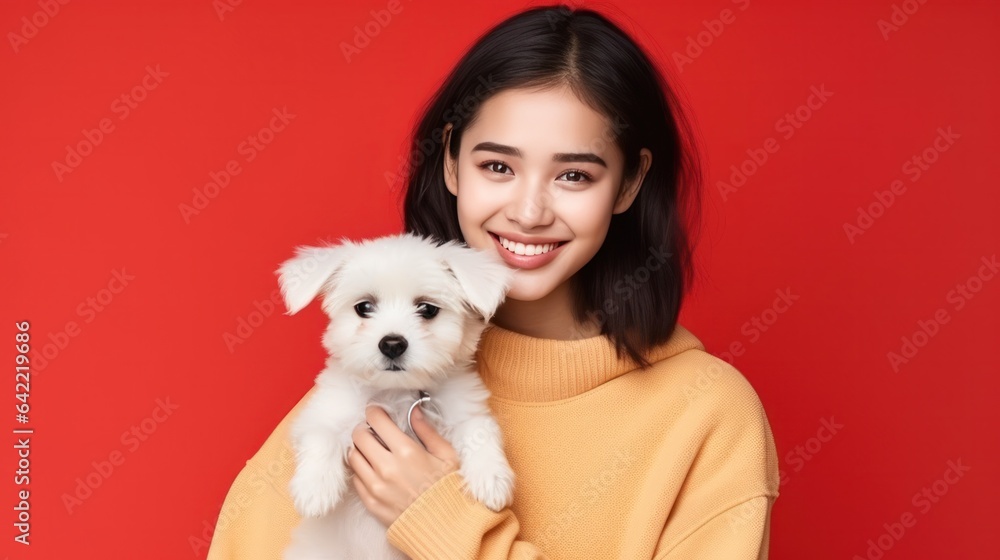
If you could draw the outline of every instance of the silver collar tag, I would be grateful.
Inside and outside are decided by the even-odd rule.
[[[412,426],[411,417],[415,407],[431,400],[429,393],[420,389],[418,398],[410,407],[408,412],[407,419],[408,425],[410,430],[425,449],[427,449],[424,443],[416,433]]]

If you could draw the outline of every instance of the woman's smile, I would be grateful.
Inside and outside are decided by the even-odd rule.
[[[560,253],[562,248],[569,241],[561,241],[545,239],[539,239],[534,243],[526,243],[492,232],[488,232],[493,240],[499,254],[510,266],[522,269],[533,269],[541,267],[549,263]]]

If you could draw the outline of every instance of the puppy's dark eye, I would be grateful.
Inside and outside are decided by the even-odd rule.
[[[364,301],[355,305],[354,308],[359,317],[365,318],[369,318],[371,313],[375,311],[374,305],[370,302]]]
[[[439,308],[431,304],[427,303],[422,303],[417,306],[418,312],[420,316],[426,319],[430,319],[434,317],[439,312]]]

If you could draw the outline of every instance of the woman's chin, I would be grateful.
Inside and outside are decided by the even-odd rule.
[[[539,283],[537,280],[533,281],[529,279],[519,278],[520,272],[516,273],[514,282],[510,290],[507,292],[506,299],[527,302],[540,300],[550,294],[553,290],[545,283]]]

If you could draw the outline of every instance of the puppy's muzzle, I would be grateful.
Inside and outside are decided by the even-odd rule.
[[[401,336],[393,334],[383,337],[380,341],[378,346],[382,354],[389,358],[390,360],[394,360],[404,353],[408,346],[406,339]],[[388,369],[391,371],[398,371],[403,369],[393,362]]]

